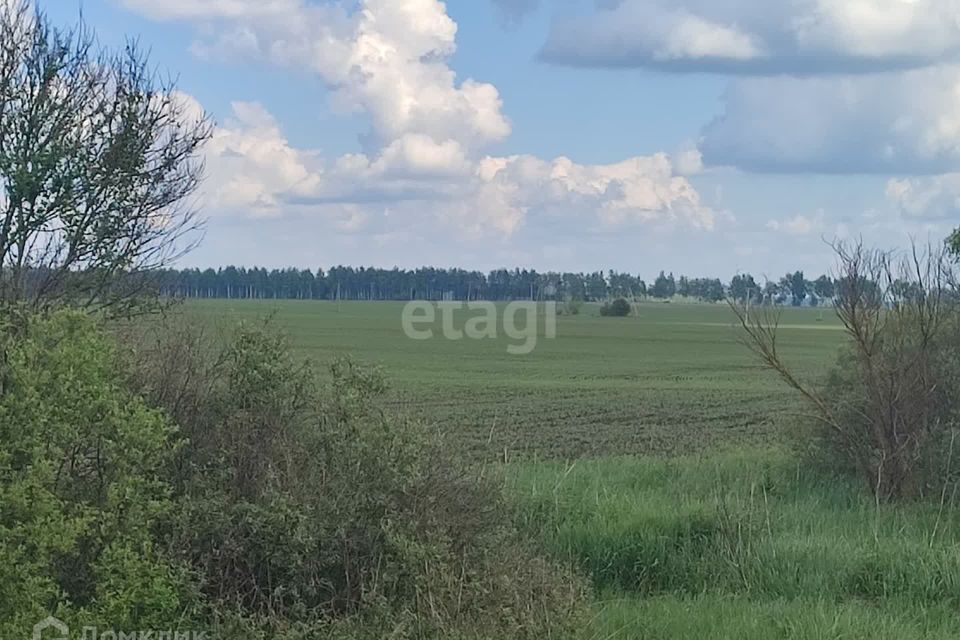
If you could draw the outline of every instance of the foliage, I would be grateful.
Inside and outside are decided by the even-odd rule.
[[[145,56],[132,43],[119,53],[103,49],[93,34],[82,25],[71,31],[58,27],[43,11],[33,11],[27,0],[14,0],[0,4],[0,223],[0,301],[18,301],[39,308],[63,301],[121,311],[140,296],[150,272],[166,265],[189,247],[180,245],[197,226],[192,212],[185,203],[198,185],[202,170],[197,151],[212,131],[203,114],[194,114],[172,83],[159,83]]]
[[[650,288],[639,276],[614,271],[586,273],[539,272],[525,269],[501,269],[485,273],[460,269],[442,269],[427,267],[410,270],[336,266],[327,271],[290,268],[273,270],[229,266],[218,269],[164,270],[160,276],[162,294],[171,298],[228,299],[366,300],[373,301],[422,299],[431,300],[482,300],[495,301],[556,299],[598,302],[616,296],[631,300],[649,296],[666,300],[676,295],[708,302],[719,302],[728,296],[736,300],[766,300],[780,304],[803,303],[809,293],[815,294],[816,302],[833,299],[834,282],[831,277],[823,275],[813,282],[805,280],[801,271],[774,282],[768,282],[765,292],[750,274],[736,274],[727,286],[719,278],[691,278],[684,276],[675,279],[662,273]]]
[[[835,285],[832,278],[822,274],[813,284],[813,290],[815,295],[822,299],[832,299],[835,294]]]
[[[125,388],[120,358],[88,319],[78,313],[64,312],[47,319],[33,317],[11,324],[8,315],[1,335],[3,361],[0,382],[0,637],[27,637],[31,625],[52,613],[72,624],[107,621],[118,628],[151,628],[154,624],[189,623],[197,605],[186,571],[168,557],[163,546],[156,544],[157,535],[174,506],[164,472],[177,443],[175,430],[167,419]]]
[[[760,287],[755,281],[752,275],[748,274],[741,275],[739,274],[732,279],[729,292],[731,298],[742,303],[761,300],[763,295]]]
[[[601,306],[600,311],[600,316],[619,317],[625,317],[630,315],[632,308],[629,302],[622,298],[618,298]]]
[[[789,291],[792,305],[795,306],[801,306],[806,299],[809,289],[809,284],[802,271],[798,271],[784,277],[784,289]]]
[[[177,415],[190,444],[182,450],[173,468],[181,499],[172,547],[200,576],[200,588],[219,614],[223,632],[231,635],[321,633],[339,637],[377,637],[387,627],[395,637],[542,637],[567,633],[579,625],[585,591],[581,579],[539,558],[510,525],[510,512],[488,470],[461,463],[444,442],[420,426],[382,408],[386,385],[381,373],[344,358],[332,363],[327,385],[321,385],[312,369],[292,356],[285,340],[261,326],[243,325],[217,357],[217,367],[182,363],[199,340],[175,330],[172,343],[147,339],[134,349],[135,361],[162,364],[143,368],[135,377],[147,395]],[[188,379],[213,376],[199,400],[194,385],[183,385],[185,371]],[[204,359],[217,349],[197,348]],[[179,346],[185,335],[190,348]]]
[[[653,287],[650,290],[650,295],[655,298],[664,299],[673,297],[676,293],[676,282],[672,273],[667,277],[662,270],[655,280]]]
[[[960,257],[960,227],[952,232],[946,241],[946,246],[947,250],[952,257],[956,258]]]

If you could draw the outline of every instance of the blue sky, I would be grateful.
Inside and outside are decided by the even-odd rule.
[[[137,36],[159,67],[177,75],[182,99],[195,114],[208,113],[218,126],[205,154],[209,173],[196,203],[208,221],[205,241],[183,264],[326,267],[336,263],[410,267],[428,265],[489,269],[505,265],[561,270],[620,269],[651,277],[661,270],[729,277],[740,270],[777,277],[788,270],[826,271],[833,265],[825,240],[857,236],[882,246],[902,246],[912,238],[938,241],[960,222],[960,6],[955,0],[504,0],[82,0],[40,2],[54,18],[68,24],[81,12],[110,47]]]

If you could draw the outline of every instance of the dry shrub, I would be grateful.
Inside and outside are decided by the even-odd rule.
[[[730,303],[741,323],[747,345],[786,382],[806,399],[821,430],[820,440],[827,456],[854,470],[880,500],[938,493],[949,477],[952,454],[951,442],[957,416],[960,363],[957,338],[960,322],[951,267],[940,252],[915,250],[905,255],[869,250],[860,245],[836,244],[835,248],[840,266],[835,309],[849,340],[826,384],[818,386],[799,379],[783,359],[778,347],[778,309]]]

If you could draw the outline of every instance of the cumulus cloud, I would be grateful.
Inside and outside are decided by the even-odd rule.
[[[554,219],[576,216],[582,224],[615,225],[650,222],[713,229],[716,217],[686,178],[679,174],[673,159],[664,154],[634,158],[611,165],[581,165],[563,157],[548,162],[532,156],[486,157],[474,162],[454,143],[435,144],[429,137],[407,136],[386,147],[378,157],[352,153],[327,161],[316,152],[293,148],[274,119],[260,104],[234,103],[232,116],[216,130],[207,150],[208,179],[202,191],[204,209],[215,215],[242,211],[255,216],[273,216],[296,209],[329,215],[342,206],[340,229],[356,231],[383,216],[385,208],[445,222],[476,237],[490,232],[510,236],[530,215]]]
[[[428,135],[438,142],[450,140],[474,146],[502,140],[510,134],[511,126],[502,112],[502,102],[495,86],[468,78],[460,84],[448,62],[456,47],[457,24],[446,14],[445,5],[437,0],[363,0],[353,12],[338,4],[315,5],[301,0],[178,0],[166,2],[151,0],[122,0],[125,6],[155,18],[201,21],[214,36],[193,45],[196,53],[209,57],[251,56],[299,69],[305,68],[319,74],[332,90],[335,108],[369,113],[377,142],[386,145],[410,133]]]
[[[924,178],[904,179],[893,179],[888,182],[886,192],[888,198],[905,218],[934,220],[939,219],[960,219],[960,172],[942,175]]]
[[[283,135],[277,122],[260,104],[237,102],[232,105],[233,115],[222,125],[217,127],[205,150],[207,162],[207,184],[204,190],[204,204],[206,209],[216,212],[231,211],[244,211],[257,216],[271,216],[280,214],[285,199],[297,194],[306,195],[318,189],[322,179],[314,154],[293,148]]]
[[[888,73],[860,76],[744,78],[733,81],[724,95],[724,112],[704,129],[700,148],[708,165],[730,165],[757,172],[785,172],[927,174],[948,172],[960,166],[960,67],[949,66],[898,73]]]
[[[688,176],[698,175],[704,171],[703,158],[702,154],[699,149],[691,148],[682,150],[673,156],[673,165],[675,170],[679,175]]]
[[[881,70],[917,68],[960,56],[960,4],[955,0],[801,0],[774,3],[767,0],[597,0],[598,8],[594,14],[556,21],[541,54],[548,61],[572,65],[657,68],[678,71],[762,74],[858,73]]]
[[[244,211],[256,216],[277,216],[290,211],[334,217],[341,231],[374,229],[391,235],[398,220],[441,222],[469,235],[512,235],[531,217],[578,216],[583,225],[618,225],[655,222],[711,229],[716,219],[685,176],[701,170],[699,152],[686,150],[675,158],[662,154],[607,165],[580,165],[564,157],[549,161],[525,155],[502,158],[487,156],[485,147],[508,136],[511,130],[496,86],[470,79],[459,82],[448,61],[455,49],[456,26],[438,0],[362,0],[353,12],[340,5],[313,5],[300,0],[177,0],[161,3],[145,0],[122,0],[125,5],[157,19],[182,19],[201,23],[213,37],[194,46],[200,55],[247,55],[316,72],[333,91],[335,107],[368,113],[373,129],[362,151],[330,159],[291,144],[274,118],[260,104],[234,103],[231,117],[218,127],[208,150],[209,179],[202,196],[211,213]]]
[[[535,209],[543,214],[557,216],[572,210],[593,212],[604,224],[615,225],[631,222],[678,222],[698,228],[712,229],[715,223],[715,213],[701,203],[699,195],[685,178],[678,175],[671,159],[665,153],[653,156],[632,158],[615,164],[603,165],[580,165],[563,156],[549,162],[530,156],[516,156],[505,158],[487,158],[480,164],[480,177],[489,184],[497,185],[499,191],[511,194],[511,199],[525,209]]]

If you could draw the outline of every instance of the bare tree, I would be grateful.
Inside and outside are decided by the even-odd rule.
[[[881,500],[921,494],[938,481],[943,470],[937,459],[943,434],[953,427],[953,395],[946,385],[944,350],[948,346],[947,331],[956,317],[949,292],[953,281],[948,264],[941,251],[916,249],[904,255],[865,249],[862,243],[833,245],[840,265],[834,308],[850,340],[842,378],[835,378],[832,385],[820,387],[801,380],[786,364],[779,348],[779,310],[772,306],[756,307],[730,300],[744,333],[745,343],[792,388],[799,392],[831,435],[831,440]]]
[[[213,129],[203,113],[192,113],[171,80],[161,80],[134,42],[117,53],[103,49],[83,24],[67,31],[54,25],[44,13],[30,9],[25,0],[0,3],[0,301],[43,307],[65,301],[85,306],[122,310],[140,295],[150,273],[168,264],[193,247],[200,227],[190,202],[204,171],[199,151]]]

